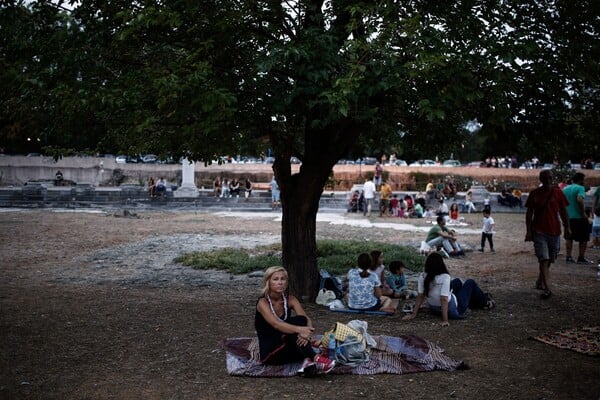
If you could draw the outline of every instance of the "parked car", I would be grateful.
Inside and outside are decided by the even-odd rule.
[[[275,160],[275,158],[273,157],[265,157],[264,162],[266,164],[273,164]]]
[[[456,160],[448,159],[450,160],[445,160],[442,164],[442,166],[447,167],[460,167],[461,165],[460,161]]]
[[[465,165],[466,167],[477,168],[482,168],[486,166],[485,162],[481,161],[473,161],[471,162],[470,162]]]
[[[405,160],[397,159],[394,163],[394,165],[399,166],[406,166],[408,165],[406,161]]]
[[[600,162],[595,164],[593,169],[596,170],[600,170]]]
[[[409,166],[415,166],[430,167],[435,166],[437,165],[435,161],[428,159],[424,159],[426,160],[418,160],[410,164]]]
[[[354,165],[355,163],[355,161],[353,160],[343,159],[339,159],[337,163],[339,165]]]
[[[293,164],[301,164],[301,161],[296,157],[292,156],[290,159],[290,163]]]
[[[150,154],[149,154],[142,157],[142,162],[145,163],[156,163],[158,159],[156,155]]]
[[[115,162],[118,164],[123,164],[127,163],[127,158],[129,158],[125,155],[119,155],[115,158]]]
[[[377,161],[377,159],[373,157],[365,157],[361,160],[361,164],[366,165],[375,165]]]

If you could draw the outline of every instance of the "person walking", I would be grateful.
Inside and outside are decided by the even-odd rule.
[[[560,247],[561,221],[563,225],[564,233],[566,238],[571,236],[569,221],[566,209],[568,202],[562,191],[554,185],[551,170],[542,170],[539,175],[541,186],[530,192],[525,205],[527,209],[526,216],[526,231],[525,242],[534,242],[534,251],[538,259],[539,273],[535,289],[542,290],[541,299],[548,299],[552,294],[549,282],[549,270],[551,265],[556,260]]]
[[[589,222],[585,212],[585,207],[584,203],[585,197],[585,190],[583,183],[585,175],[578,171],[572,178],[572,183],[564,188],[563,192],[568,202],[567,211],[569,219],[569,224],[571,231],[571,236],[565,237],[566,241],[566,263],[593,264],[593,262],[585,258],[585,254],[590,237]],[[575,261],[572,256],[573,242],[575,241],[579,243],[578,259]]]

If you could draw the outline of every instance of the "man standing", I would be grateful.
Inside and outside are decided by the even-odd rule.
[[[567,211],[571,233],[571,237],[565,237],[566,241],[566,263],[574,263],[575,261],[572,257],[573,240],[579,242],[579,254],[576,262],[579,264],[592,264],[593,262],[586,259],[585,254],[587,248],[587,244],[590,238],[589,227],[589,222],[585,212],[584,199],[585,201],[585,190],[583,183],[585,175],[579,171],[572,177],[572,183],[564,188],[563,192],[568,202]]]
[[[556,260],[560,247],[561,221],[564,228],[564,237],[570,237],[569,221],[566,209],[568,203],[562,191],[552,183],[552,172],[548,170],[542,170],[539,175],[539,179],[542,185],[530,192],[525,205],[527,209],[526,218],[526,233],[525,242],[533,241],[535,254],[539,263],[539,274],[536,284],[536,289],[542,290],[541,299],[548,299],[552,293],[549,284],[549,267]]]
[[[365,215],[370,217],[374,198],[376,190],[375,183],[371,180],[367,180],[363,186],[363,193],[365,201],[364,214]]]
[[[386,182],[385,182],[381,185],[380,192],[380,217],[384,216],[389,213],[388,212],[390,199],[392,193],[392,189],[390,185]]]
[[[381,166],[380,162],[376,162],[375,164],[374,177],[374,182],[376,186],[377,191],[378,190],[382,183],[383,169],[382,164]]]

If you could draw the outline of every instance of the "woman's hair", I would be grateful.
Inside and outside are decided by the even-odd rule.
[[[402,268],[405,268],[405,266],[403,262],[401,261],[392,261],[389,266],[389,268],[390,272],[395,274],[396,273]]]
[[[261,290],[261,295],[263,296],[268,293],[269,287],[269,282],[271,278],[275,273],[279,272],[283,272],[287,281],[288,275],[287,270],[281,266],[273,266],[268,268],[267,268],[264,274],[263,279],[263,286]]]
[[[454,210],[454,209],[458,210],[458,206],[457,203],[452,203],[450,209],[450,210]]]
[[[434,252],[429,255],[426,259],[424,268],[426,275],[424,283],[424,293],[427,297],[430,285],[437,275],[444,274],[449,274],[449,273],[443,259],[442,255]]]
[[[374,250],[370,252],[371,262],[371,269],[375,270],[378,265],[379,264],[377,264],[382,253],[382,252],[378,250]]]
[[[371,268],[372,262],[371,256],[367,253],[362,253],[358,256],[357,263],[358,266],[361,270],[360,276],[364,278],[365,277],[369,276],[369,269]]]

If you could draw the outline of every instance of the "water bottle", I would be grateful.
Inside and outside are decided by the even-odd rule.
[[[335,337],[333,333],[330,333],[329,335],[328,348],[328,358],[332,360],[335,360],[336,342]]]

